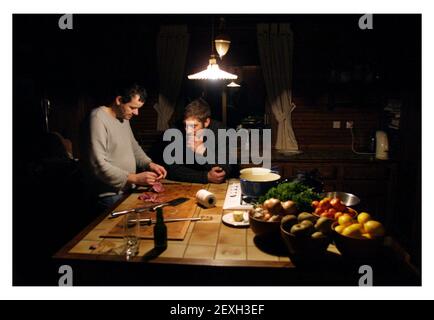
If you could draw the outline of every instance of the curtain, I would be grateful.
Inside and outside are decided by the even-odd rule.
[[[153,106],[158,115],[157,126],[157,130],[163,131],[169,128],[169,121],[172,117],[179,94],[183,78],[188,47],[189,37],[187,30],[187,26],[183,25],[177,25],[175,26],[162,26],[159,33],[157,41],[157,58],[159,78],[159,91],[158,102]]]
[[[257,37],[260,60],[269,104],[278,124],[275,148],[278,150],[282,150],[294,151],[298,150],[298,144],[292,126],[292,113],[296,107],[292,100],[292,73],[293,51],[293,35],[289,24],[257,24]]]

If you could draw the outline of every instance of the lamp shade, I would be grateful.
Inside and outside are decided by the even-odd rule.
[[[226,86],[232,88],[237,88],[241,87],[240,85],[233,81],[231,82]]]
[[[209,64],[207,67],[207,69],[197,73],[188,76],[188,79],[193,80],[233,80],[238,78],[238,76],[225,71],[220,69],[216,61],[215,55],[211,55],[211,57],[209,60]]]
[[[231,42],[229,37],[227,35],[221,34],[220,35],[216,37],[214,41],[216,50],[219,55],[220,59],[228,52]]]

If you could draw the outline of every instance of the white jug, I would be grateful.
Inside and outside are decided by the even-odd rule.
[[[389,147],[388,138],[386,132],[382,131],[376,131],[376,158],[382,160],[388,160],[388,155]]]

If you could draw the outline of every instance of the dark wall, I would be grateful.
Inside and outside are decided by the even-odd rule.
[[[186,75],[201,70],[207,65],[211,49],[212,22],[214,25],[214,35],[218,33],[218,15],[74,15],[73,30],[60,30],[57,25],[60,15],[14,15],[14,97],[16,105],[28,115],[25,121],[19,116],[16,125],[37,132],[41,126],[39,99],[46,96],[51,100],[53,108],[50,117],[51,129],[58,131],[75,142],[77,124],[88,110],[102,103],[114,82],[120,79],[142,82],[147,88],[151,97],[141,117],[132,122],[141,136],[146,136],[146,128],[154,131],[156,115],[152,107],[158,92],[158,75],[156,67],[156,39],[160,24],[188,24],[190,41],[185,71]],[[348,112],[367,113],[380,121],[380,111],[389,97],[401,97],[401,92],[415,92],[415,79],[421,74],[417,67],[421,54],[415,50],[417,40],[420,35],[420,15],[374,15],[374,30],[360,30],[358,26],[359,15],[225,15],[226,22],[225,27],[232,40],[231,48],[221,63],[228,70],[243,66],[256,66],[260,64],[256,39],[256,24],[263,22],[289,22],[294,32],[294,53],[293,94],[299,103],[299,110],[307,110],[299,120],[295,113],[295,121],[308,120],[318,120],[329,126],[335,108],[347,108]],[[245,116],[251,112],[259,114],[265,112],[265,90],[263,86],[252,85],[247,82],[241,90],[241,96],[236,107],[240,115]],[[190,81],[185,76],[180,99],[180,106],[197,97],[203,90],[203,85]],[[206,92],[217,118],[221,117],[220,86],[207,86]],[[371,132],[378,125],[374,119],[371,126],[362,126],[362,132]],[[312,136],[301,131],[297,134],[301,141],[309,141]],[[320,141],[314,143],[302,142],[309,148],[324,142]],[[318,115],[318,119],[311,119],[311,107]],[[324,118],[317,111],[317,107],[324,111]]]

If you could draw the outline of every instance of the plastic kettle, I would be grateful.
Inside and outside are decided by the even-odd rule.
[[[382,160],[387,160],[390,158],[388,157],[389,147],[388,138],[386,132],[382,131],[376,131],[376,158]]]

